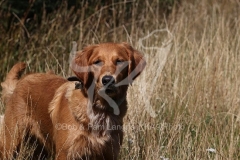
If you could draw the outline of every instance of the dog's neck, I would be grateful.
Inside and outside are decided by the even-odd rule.
[[[88,104],[88,111],[87,109],[89,119],[90,121],[89,128],[93,134],[99,137],[100,136],[107,136],[111,134],[111,132],[122,132],[122,124],[123,118],[126,113],[127,109],[127,106],[126,95],[121,95],[121,97],[112,97],[111,99],[113,103],[117,106],[120,112],[118,115],[114,114],[114,110],[113,106],[110,106],[113,104],[109,104],[109,101],[108,101],[104,98],[98,95],[94,95],[93,101]]]
[[[93,102],[93,109],[96,113],[101,112],[106,112],[106,114],[111,114],[120,115],[114,110],[120,110],[120,108],[119,108],[122,104],[122,103],[126,102],[126,95],[122,95],[118,97],[109,97],[105,98],[98,95],[97,95]]]

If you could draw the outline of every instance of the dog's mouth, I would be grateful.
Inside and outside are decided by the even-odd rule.
[[[113,86],[110,86],[105,89],[105,93],[108,95],[112,94],[117,93],[117,88],[116,87],[112,85]]]
[[[99,94],[101,95],[105,94],[111,97],[112,96],[116,95],[118,91],[117,87],[113,85],[108,85],[110,86],[104,86],[99,90]]]

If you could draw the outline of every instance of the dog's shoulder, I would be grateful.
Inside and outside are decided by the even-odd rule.
[[[50,116],[54,124],[54,122],[57,116],[61,115],[61,114],[64,109],[64,113],[65,113],[62,118],[64,118],[71,114],[72,115],[76,118],[75,119],[83,118],[83,114],[84,115],[84,119],[86,119],[86,117],[87,99],[84,94],[80,89],[76,89],[75,86],[75,82],[66,82],[57,89],[55,93],[54,97],[50,103],[48,110],[50,114]]]

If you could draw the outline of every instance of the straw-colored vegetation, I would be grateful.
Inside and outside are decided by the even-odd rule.
[[[88,6],[87,3],[82,3],[78,10],[74,9],[68,9],[64,5],[53,13],[43,17],[40,25],[28,31],[27,24],[13,23],[10,29],[5,33],[1,27],[0,45],[1,59],[1,80],[12,65],[19,60],[28,62],[30,71],[45,71],[50,69],[64,76],[69,76],[69,54],[73,47],[73,41],[76,41],[79,49],[88,44],[110,41],[119,42],[123,41],[128,42],[144,54],[148,63],[146,69],[129,90],[128,98],[129,102],[129,109],[125,121],[125,136],[123,145],[121,149],[120,159],[152,160],[163,159],[215,159],[232,160],[240,158],[240,126],[239,122],[240,92],[240,3],[234,0],[205,0],[197,1],[183,0],[174,4],[169,0],[158,1],[150,0],[144,1],[135,1],[111,2],[104,5]],[[168,7],[167,11],[164,7]]]

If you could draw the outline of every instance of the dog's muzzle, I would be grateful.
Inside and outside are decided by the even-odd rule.
[[[115,86],[115,82],[116,82],[113,76],[107,75],[103,77],[102,80],[103,87],[99,90],[102,92],[105,92],[105,94],[110,95],[115,94],[117,91],[117,87]]]

